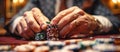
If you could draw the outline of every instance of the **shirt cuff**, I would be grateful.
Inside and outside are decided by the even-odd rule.
[[[113,25],[112,24],[106,17],[98,15],[93,15],[94,18],[98,20],[101,25],[101,30],[99,31],[104,32],[109,32],[112,28]]]

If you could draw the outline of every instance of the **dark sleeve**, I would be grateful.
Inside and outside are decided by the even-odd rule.
[[[109,19],[110,23],[111,22],[113,26],[112,29],[107,33],[119,33],[120,23],[120,21],[117,16],[116,18],[108,8],[107,8],[98,0],[98,2],[96,2],[96,6],[93,7],[95,7],[94,10],[94,14],[96,15],[100,15],[104,16]]]
[[[25,7],[18,12],[17,14],[13,16],[9,23],[7,25],[6,24],[4,28],[8,31],[6,32],[11,34],[10,30],[9,29],[12,23],[18,16],[22,16],[23,15],[25,11],[29,11],[30,10],[34,7],[37,7],[37,0],[29,0]]]

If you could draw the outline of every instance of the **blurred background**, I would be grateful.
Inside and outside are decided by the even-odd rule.
[[[4,25],[8,23],[13,16],[23,8],[26,4],[28,0],[0,0],[0,33],[4,33],[4,31],[2,31]],[[104,5],[110,9],[115,16],[117,16],[120,20],[120,0],[101,0]]]

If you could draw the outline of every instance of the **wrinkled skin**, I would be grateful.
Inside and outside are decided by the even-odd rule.
[[[33,33],[41,32],[41,31],[46,29],[47,25],[46,22],[49,22],[49,19],[45,16],[43,15],[41,11],[37,8],[33,8],[32,10],[28,11],[26,11],[22,17],[23,17],[18,24],[16,28],[16,29],[18,33],[15,33],[18,35],[26,39],[28,39],[33,38],[35,34]]]
[[[56,25],[57,25],[59,30],[60,36],[62,38],[66,38],[66,36],[69,37],[75,37],[73,36],[77,37],[78,35],[85,34],[88,36],[88,34],[91,34],[91,31],[95,30],[97,26],[97,24],[95,20],[94,21],[94,17],[86,13],[81,9],[75,6],[70,8],[69,8],[60,12],[51,20],[51,24]],[[49,22],[48,18],[43,15],[41,11],[37,8],[33,8],[32,10],[28,11],[25,12],[23,16],[23,20],[22,18],[21,20],[17,26],[16,28],[18,33],[15,33],[26,39],[28,39],[33,38],[35,34],[33,33],[41,32],[41,31],[46,29],[47,25],[46,22]]]
[[[66,36],[69,37],[76,36],[77,38],[77,35],[86,34],[86,35],[91,34],[91,31],[96,30],[94,29],[98,26],[97,25],[95,21],[94,17],[93,17],[90,15],[86,13],[81,9],[75,6],[73,7],[72,7],[62,11],[59,13],[52,19],[51,24],[57,24],[60,31],[60,34],[61,38],[66,38]]]

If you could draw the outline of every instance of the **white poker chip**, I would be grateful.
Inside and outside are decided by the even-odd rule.
[[[65,44],[63,43],[65,42],[57,41],[48,41],[48,44],[47,44],[50,48],[50,50],[61,49],[63,48]]]
[[[47,41],[48,45],[64,45],[66,43],[59,41],[48,41],[48,43]]]
[[[99,44],[95,45],[92,47],[94,50],[105,51],[115,51],[116,47],[112,44]]]
[[[39,46],[47,44],[47,41],[32,41],[28,43],[30,45]]]
[[[64,41],[66,45],[72,44],[76,44],[77,42],[81,42],[83,40],[81,39],[72,39],[70,40],[66,40]]]
[[[90,49],[86,49],[86,50],[81,51],[83,52],[99,52],[101,51]]]
[[[14,51],[19,52],[28,52],[33,50],[37,47],[30,45],[26,44],[24,45],[20,45],[15,47],[14,50]]]
[[[39,46],[41,47],[37,47],[34,51],[35,52],[49,52],[50,48],[47,46]]]
[[[9,45],[0,45],[0,50],[10,50],[11,48],[11,46]]]
[[[88,41],[83,41],[78,43],[78,45],[80,45],[81,47],[81,45],[85,46],[89,46],[95,44],[95,41],[87,40]]]
[[[81,47],[76,44],[70,44],[72,45],[68,45],[62,48],[62,50],[69,50],[80,49],[80,48]]]

